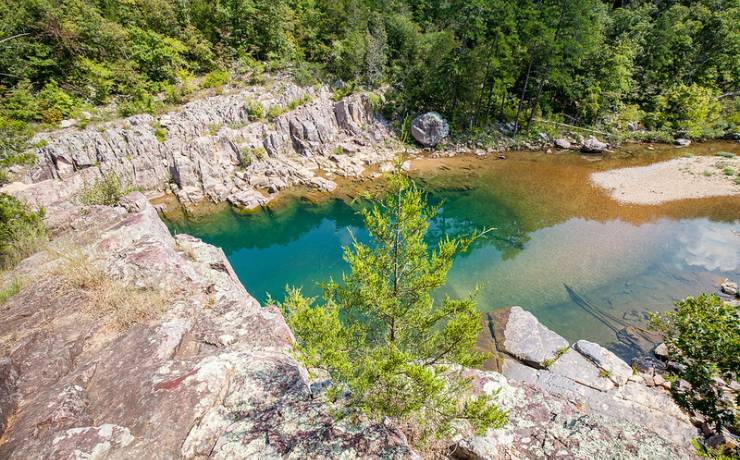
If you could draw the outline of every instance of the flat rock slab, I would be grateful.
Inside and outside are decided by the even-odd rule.
[[[573,345],[576,350],[600,369],[607,373],[610,380],[620,386],[625,385],[632,374],[632,370],[630,366],[614,354],[605,348],[595,343],[584,340],[579,340]]]
[[[550,366],[549,370],[555,374],[560,375],[581,384],[600,391],[608,391],[614,387],[614,383],[606,376],[602,376],[604,371],[600,369],[576,350],[571,348]]]
[[[563,338],[540,323],[534,315],[518,306],[508,308],[490,313],[494,323],[494,334],[498,349],[526,363],[539,367],[544,367],[545,361],[554,359],[557,355],[558,351],[568,347],[569,343]]]

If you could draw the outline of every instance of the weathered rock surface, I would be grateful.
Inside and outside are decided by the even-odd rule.
[[[556,148],[563,149],[570,149],[573,147],[572,146],[571,142],[566,139],[562,138],[558,138],[554,140],[554,144]]]
[[[488,314],[485,330],[492,331],[492,340],[478,339],[479,348],[493,353],[496,358],[488,361],[506,377],[509,385],[535,392],[540,400],[545,399],[547,405],[555,403],[562,407],[572,406],[571,418],[560,419],[560,411],[552,411],[552,419],[542,423],[555,423],[554,427],[546,428],[541,425],[532,431],[526,431],[520,440],[510,433],[478,438],[467,448],[489,453],[481,456],[470,454],[459,458],[500,458],[490,454],[501,448],[501,440],[506,439],[507,450],[503,458],[528,458],[561,456],[567,458],[693,458],[689,440],[698,435],[689,418],[673,401],[669,393],[662,387],[648,388],[625,362],[608,350],[595,343],[580,340],[573,346],[549,359],[545,368],[539,363],[513,354],[506,346],[506,336],[512,316],[521,315],[520,309],[513,307]],[[534,324],[538,320],[527,317],[527,327],[515,328],[511,331],[536,331],[545,326]],[[590,440],[600,440],[583,451],[585,444],[575,441],[583,436]],[[580,432],[579,423],[586,420],[591,431]],[[541,333],[531,333],[532,341],[539,347]],[[559,430],[566,430],[555,440],[549,440],[548,435]],[[541,449],[549,442],[561,448],[547,451]],[[512,415],[516,421],[523,406],[519,406]],[[527,335],[522,332],[515,335],[525,342]],[[528,453],[518,450],[523,446],[534,450]],[[532,427],[522,420],[521,424],[528,429]],[[532,415],[525,419],[538,420]],[[639,431],[639,439],[633,437]]]
[[[696,458],[689,445],[685,446],[656,434],[651,425],[625,417],[607,407],[600,411],[595,411],[584,405],[580,396],[573,399],[549,391],[537,385],[505,377],[495,372],[469,371],[474,387],[480,392],[490,394],[498,392],[497,400],[501,407],[509,410],[509,424],[500,430],[489,430],[482,436],[468,435],[455,446],[452,456],[459,459],[517,459],[552,458],[575,459],[657,459]],[[635,407],[635,414],[643,409]]]
[[[567,348],[569,344],[566,340],[540,323],[534,315],[518,306],[492,312],[495,338],[500,351],[508,354],[522,361],[538,367],[544,367],[546,361],[554,359],[560,350]]]
[[[601,374],[599,368],[580,353],[573,348],[571,348],[555,361],[548,369],[555,374],[565,377],[579,384],[601,391],[608,391],[614,387],[614,383],[605,375]]]
[[[427,112],[415,118],[410,125],[410,131],[415,140],[425,147],[433,147],[437,145],[449,135],[449,124],[438,112]]]
[[[335,422],[319,398],[315,398],[307,382],[306,371],[290,355],[292,336],[279,311],[261,307],[241,286],[222,251],[185,234],[172,238],[152,207],[137,193],[125,199],[131,213],[120,207],[68,207],[54,230],[58,241],[71,239],[112,278],[138,285],[173,287],[163,317],[120,332],[110,329],[101,317],[80,307],[86,293],[53,276],[44,276],[45,270],[60,261],[51,253],[40,253],[24,261],[16,271],[37,280],[1,306],[0,335],[0,459],[53,458],[342,458],[364,457],[407,458],[415,456],[401,433],[383,424]]]
[[[393,150],[385,145],[390,135],[386,123],[375,116],[366,94],[356,94],[334,103],[327,88],[306,89],[287,83],[277,83],[270,87],[251,87],[235,93],[210,97],[186,104],[177,110],[158,117],[144,114],[86,129],[68,129],[39,134],[35,140],[43,144],[38,150],[38,166],[29,172],[22,185],[15,185],[14,194],[34,204],[48,206],[71,198],[85,185],[105,173],[115,173],[125,182],[135,184],[147,191],[174,192],[181,204],[191,206],[205,199],[220,203],[240,192],[253,189],[268,190],[272,193],[296,184],[331,190],[334,184],[314,174],[318,170],[349,177],[361,177],[366,166],[393,158]],[[247,101],[257,101],[267,108],[277,106],[285,109],[296,100],[308,102],[269,121],[249,119]],[[163,142],[157,136],[157,129],[165,133]],[[243,161],[244,154],[251,158],[249,163]],[[340,149],[344,154],[334,155]]]
[[[631,367],[613,353],[605,348],[595,343],[584,340],[579,340],[574,344],[574,348],[582,355],[592,362],[601,370],[608,375],[608,378],[618,385],[625,385],[632,373]]]
[[[585,153],[601,153],[607,149],[608,149],[608,144],[602,142],[592,136],[582,142],[581,151]]]
[[[234,206],[242,209],[249,210],[264,206],[271,200],[271,196],[266,197],[256,190],[243,190],[228,196],[227,200]]]

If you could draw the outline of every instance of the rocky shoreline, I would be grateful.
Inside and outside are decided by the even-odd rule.
[[[304,370],[290,355],[292,336],[278,311],[261,307],[240,285],[222,251],[186,235],[171,236],[143,194],[133,193],[117,207],[62,205],[51,209],[47,219],[55,235],[49,249],[22,262],[14,274],[33,281],[2,306],[1,340],[5,350],[0,367],[3,385],[0,401],[0,456],[4,458],[75,458],[98,455],[109,458],[243,458],[247,457],[328,458],[416,458],[422,455],[410,446],[401,427],[363,422],[334,421],[321,401],[320,386],[312,386]],[[498,402],[509,411],[509,425],[476,437],[470,432],[448,442],[445,450],[453,458],[534,458],[538,457],[589,458],[618,454],[626,458],[690,458],[691,426],[666,394],[628,377],[624,386],[613,382],[605,392],[583,383],[595,366],[582,360],[568,366],[574,373],[556,372],[557,368],[585,349],[582,344],[560,357],[550,371],[511,362],[504,372],[468,370],[478,392],[497,393]],[[132,287],[160,289],[176,285],[178,293],[168,293],[161,315],[122,330],[112,329],[106,318],[83,306],[91,288],[71,286],[68,278],[49,268],[61,263],[58,250],[71,238],[90,263],[102,269],[106,276]],[[522,324],[520,311],[512,307],[504,328],[506,349],[542,365],[554,348],[568,343],[548,332],[530,315]],[[529,345],[543,348],[520,351],[511,342],[515,325],[541,331]],[[601,361],[621,383],[626,371],[606,357]],[[604,351],[595,344],[588,345],[596,357]]]
[[[81,206],[73,198],[84,186],[110,172],[146,190],[150,197],[168,194],[190,209],[207,200],[247,208],[263,206],[288,187],[301,186],[324,191],[334,190],[334,177],[360,178],[369,165],[387,169],[397,147],[386,124],[374,116],[368,95],[353,95],[335,103],[326,89],[306,90],[287,85],[268,92],[255,88],[190,103],[180,110],[160,117],[136,116],[95,129],[71,129],[40,135],[40,165],[3,190],[46,209],[52,239],[47,249],[23,261],[14,271],[1,275],[0,288],[20,278],[25,287],[0,307],[0,458],[417,458],[431,454],[414,450],[403,428],[388,422],[334,420],[320,393],[326,382],[310,382],[305,369],[291,357],[293,338],[279,311],[261,305],[242,287],[222,251],[188,235],[170,236],[155,208],[141,192],[129,194],[115,207]],[[495,370],[467,370],[477,392],[496,393],[498,403],[510,412],[508,426],[477,436],[465,428],[457,438],[441,441],[437,454],[460,459],[536,458],[695,458],[689,441],[700,434],[654,377],[639,373],[601,346],[581,340],[571,345],[521,308],[511,307],[484,319],[491,338],[480,346],[495,355]],[[109,282],[159,308],[150,316],[110,320],[120,312],[96,311],[94,298]],[[288,110],[271,122],[251,119],[246,106],[253,100]],[[83,258],[82,267],[96,267],[97,281],[76,278],[67,265],[72,253]],[[291,109],[296,99],[306,103]],[[255,156],[248,165],[244,153]]]

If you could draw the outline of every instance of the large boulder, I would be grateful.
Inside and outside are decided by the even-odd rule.
[[[587,153],[601,153],[608,148],[608,144],[602,142],[595,138],[596,137],[591,136],[583,142],[581,149],[582,152]]]
[[[547,363],[555,359],[561,351],[567,348],[569,344],[566,340],[540,323],[534,315],[518,306],[514,306],[509,308],[493,312],[490,316],[493,321],[494,334],[498,350],[514,357],[519,360],[536,367],[546,367]]]
[[[449,135],[449,124],[438,112],[428,112],[419,116],[413,120],[410,127],[410,131],[415,140],[426,147],[432,147],[438,144]]]

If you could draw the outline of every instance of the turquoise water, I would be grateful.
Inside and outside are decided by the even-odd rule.
[[[456,260],[444,292],[462,296],[479,286],[478,308],[483,312],[510,305],[520,305],[536,314],[541,321],[571,341],[584,337],[618,349],[623,346],[616,338],[614,326],[644,322],[647,311],[668,309],[675,300],[700,292],[715,292],[723,278],[740,279],[740,200],[724,198],[678,202],[663,206],[619,206],[587,183],[587,174],[594,170],[624,165],[625,159],[593,163],[579,157],[555,158],[551,155],[522,154],[515,159],[497,163],[472,160],[474,167],[452,164],[445,170],[420,172],[417,177],[428,190],[431,202],[442,204],[438,217],[431,223],[430,243],[445,234],[462,234],[475,229],[493,227],[497,229]],[[296,199],[275,209],[245,216],[225,208],[204,218],[172,220],[168,225],[174,233],[189,233],[222,248],[248,291],[262,302],[268,294],[280,299],[286,285],[299,286],[309,295],[320,295],[320,281],[340,276],[345,267],[340,246],[350,243],[352,233],[360,240],[368,240],[354,206],[335,198],[316,205]],[[584,307],[584,302],[602,312],[601,319]]]

